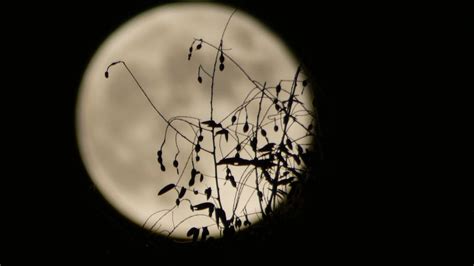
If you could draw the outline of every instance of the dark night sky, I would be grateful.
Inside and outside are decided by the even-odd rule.
[[[83,71],[96,49],[107,36],[128,19],[149,8],[157,5],[157,1],[140,1],[121,3],[114,1],[99,1],[52,4],[25,3],[29,11],[23,12],[21,6],[12,7],[1,12],[14,14],[19,24],[5,30],[9,37],[4,44],[9,48],[4,50],[11,64],[12,75],[7,75],[12,87],[7,90],[8,96],[2,97],[8,126],[7,135],[13,139],[7,146],[9,156],[6,167],[12,167],[11,176],[2,181],[7,183],[2,186],[2,230],[0,259],[8,258],[14,254],[33,255],[49,259],[56,257],[59,253],[72,256],[108,255],[123,257],[155,257],[172,256],[173,252],[186,251],[191,257],[201,251],[235,252],[256,249],[265,252],[265,256],[271,256],[279,245],[287,247],[287,252],[299,252],[303,249],[308,251],[307,256],[316,260],[325,258],[338,247],[339,228],[337,219],[336,178],[334,147],[336,120],[336,90],[331,83],[334,78],[334,59],[337,52],[337,19],[335,11],[303,1],[298,5],[289,5],[273,1],[266,4],[249,1],[230,1],[229,3],[255,16],[271,27],[285,40],[305,65],[319,87],[316,92],[321,120],[323,160],[317,160],[317,170],[306,191],[304,209],[297,215],[282,225],[270,229],[271,233],[264,237],[244,239],[236,243],[224,245],[220,248],[179,246],[158,242],[149,242],[137,228],[123,219],[107,205],[93,188],[81,161],[76,144],[74,117],[76,95]],[[313,246],[308,246],[302,241],[308,238]]]

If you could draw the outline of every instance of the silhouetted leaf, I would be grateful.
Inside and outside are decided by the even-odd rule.
[[[267,144],[263,147],[258,150],[258,152],[270,152],[272,151],[274,146],[275,146],[275,143],[269,143]]]
[[[182,187],[178,196],[179,199],[181,199],[185,194],[187,190],[183,187]]]
[[[200,177],[200,182],[203,182],[204,178],[204,176],[201,172]]]
[[[205,203],[196,204],[198,205],[193,205],[193,209],[196,210],[200,210],[213,208],[216,206],[213,203],[209,202],[203,202]]]
[[[286,140],[286,144],[291,151],[293,148],[293,146],[291,141],[288,137]]]
[[[224,226],[225,227],[227,222],[226,215],[224,210],[220,208],[216,208],[215,210],[216,216],[216,221],[218,225],[220,220],[221,222]]]
[[[265,180],[270,183],[273,184],[273,180],[268,172],[269,171],[264,170],[262,171],[264,178],[265,176]]]
[[[273,129],[274,129],[275,132],[277,132],[279,128],[278,127],[276,124]]]
[[[297,148],[299,154],[303,154],[304,152],[304,151],[301,145],[300,146],[298,143]]]
[[[261,129],[261,133],[263,137],[266,137],[267,134],[265,130],[263,129]]]
[[[205,191],[205,192],[207,199],[208,201],[211,196],[212,192],[212,191],[211,187],[208,187]]]
[[[223,130],[218,130],[220,131],[216,132],[216,136],[222,134],[225,136],[226,141],[228,141],[228,132],[229,134],[228,130],[224,129],[221,129]]]
[[[224,158],[220,160],[217,164],[218,165],[230,164],[233,165],[249,165],[251,161],[240,158],[231,157],[229,158]]]
[[[180,200],[178,199],[177,198],[175,202],[178,207],[180,204]]]
[[[190,187],[194,185],[195,181],[195,177],[198,173],[199,175],[199,171],[195,170],[197,169],[192,168],[191,173],[191,177],[188,185],[190,186]]]
[[[177,162],[179,161],[175,160],[173,161],[173,165],[176,169],[177,168],[179,163]]]
[[[207,121],[202,122],[202,124],[207,125],[209,127],[214,128],[218,127],[222,127],[223,126],[219,123],[218,125],[215,121],[211,120],[207,120]]]
[[[259,190],[257,193],[259,200],[262,201],[263,197],[263,193]]]
[[[233,117],[232,115],[231,121],[232,125],[236,122],[237,118],[235,115]]]
[[[209,231],[207,227],[203,227],[202,230],[201,237],[201,241],[205,241],[208,235],[209,235]]]
[[[200,50],[202,48],[202,44],[200,42],[196,47],[197,50]]]
[[[161,165],[161,171],[165,172],[166,170],[165,166],[163,165]]]
[[[199,235],[199,229],[198,229],[194,227],[192,227],[192,228],[188,230],[187,235],[189,238],[192,234],[193,240],[191,241],[196,242]]]
[[[191,46],[189,49],[190,54],[193,50],[193,47]]]
[[[209,213],[209,217],[212,217],[213,211],[214,213],[215,205],[213,203],[207,202],[202,203],[197,205],[194,205],[192,209],[195,210],[201,210],[208,209]]]
[[[236,182],[234,178],[235,177],[231,175],[231,176],[228,177],[228,178],[230,181],[232,186],[235,187],[236,187]]]
[[[173,187],[174,189],[176,185],[174,184],[169,184],[167,185],[161,189],[158,193],[158,195],[161,195],[173,189]]]
[[[281,86],[280,83],[276,86],[276,90],[277,96],[279,94],[281,90]]]

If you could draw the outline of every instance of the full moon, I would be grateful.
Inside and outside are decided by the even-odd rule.
[[[212,158],[202,151],[200,160],[195,162],[192,145],[169,127],[158,115],[138,88],[133,78],[124,66],[117,64],[110,69],[108,79],[104,77],[105,69],[113,62],[124,61],[153,103],[167,119],[174,117],[196,117],[206,122],[210,116],[211,79],[205,72],[211,75],[217,50],[206,43],[218,47],[225,26],[234,9],[226,6],[206,3],[184,3],[159,6],[136,16],[113,32],[99,48],[91,60],[83,76],[79,92],[76,110],[76,119],[78,142],[81,156],[92,181],[108,202],[120,213],[135,223],[160,234],[178,239],[185,238],[190,227],[212,226],[213,222],[205,212],[191,212],[190,205],[186,200],[198,203],[206,200],[205,189],[212,187],[212,198],[216,197],[216,182],[213,177],[214,165]],[[223,40],[223,52],[237,62],[238,66],[226,58],[223,72],[217,66],[213,98],[214,120],[230,124],[230,114],[243,103],[254,87],[248,76],[254,80],[269,87],[274,87],[281,82],[283,90],[289,91],[299,64],[282,40],[257,20],[238,9],[230,21]],[[257,195],[252,188],[256,183],[253,175],[246,179],[239,198],[242,203],[234,211],[253,224],[261,219]],[[157,195],[162,188],[179,180],[180,184],[187,187],[193,159],[194,166],[204,176],[201,182],[197,176],[195,185],[186,192],[179,205],[175,204],[179,190]],[[236,202],[235,189],[226,178],[226,167],[218,166],[222,201],[226,208],[232,208]],[[188,124],[176,121],[172,124],[193,142],[195,133]],[[235,146],[235,140],[218,138],[224,150],[216,150],[220,159]],[[298,88],[299,100],[307,106],[311,106],[312,95],[309,89],[303,92]],[[267,125],[268,139],[278,142],[275,126],[283,127],[276,121]],[[249,106],[246,110],[249,121],[257,117],[258,105]],[[238,184],[244,182],[245,170],[232,170]],[[304,131],[296,128],[289,131],[294,139],[305,135]],[[203,149],[212,150],[211,139],[205,138],[202,142]],[[162,161],[167,171],[162,171],[161,164],[157,162],[157,153],[162,149]],[[209,227],[210,236],[219,237],[220,233],[217,227]],[[241,111],[237,123],[244,123],[246,115]],[[311,121],[303,116],[299,122],[307,125]],[[189,48],[194,40],[192,56],[188,61]],[[200,39],[206,42],[196,49]],[[261,109],[266,110],[271,103],[266,103]],[[179,163],[179,167],[172,166],[175,159]]]

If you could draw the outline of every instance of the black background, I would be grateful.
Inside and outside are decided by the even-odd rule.
[[[63,255],[70,257],[89,257],[93,255],[117,257],[171,259],[182,251],[191,259],[203,254],[231,254],[229,258],[245,261],[246,251],[266,259],[297,255],[320,260],[329,259],[341,246],[341,208],[338,196],[334,139],[336,124],[336,87],[331,83],[335,78],[335,56],[338,52],[338,14],[332,9],[312,4],[308,1],[286,3],[277,1],[266,3],[251,1],[229,1],[228,3],[255,16],[279,34],[293,50],[313,79],[320,118],[320,138],[322,158],[316,160],[316,170],[305,191],[305,207],[285,222],[269,229],[265,236],[244,238],[234,243],[205,246],[176,245],[148,238],[139,229],[115,212],[94,189],[80,158],[75,135],[75,108],[77,92],[83,72],[97,48],[107,36],[128,19],[160,3],[156,1],[133,1],[122,3],[114,1],[88,2],[78,1],[73,3],[24,3],[2,10],[4,15],[10,15],[12,19],[5,19],[4,60],[6,67],[3,77],[9,83],[3,89],[2,105],[5,140],[3,150],[5,155],[4,164],[8,169],[2,179],[2,229],[0,258],[26,259],[28,255],[50,260]]]

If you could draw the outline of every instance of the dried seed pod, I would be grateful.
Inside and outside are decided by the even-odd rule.
[[[198,50],[202,48],[202,44],[200,42],[196,47],[197,51]]]
[[[173,161],[173,165],[176,169],[177,168],[179,164],[177,160],[175,160]]]
[[[232,115],[231,122],[233,124],[236,122],[237,118],[235,115],[233,117]]]
[[[166,170],[165,166],[163,165],[161,165],[161,171],[165,172]]]
[[[219,70],[222,71],[224,70],[224,65],[222,62],[219,66]]]
[[[243,132],[245,133],[249,130],[249,126],[247,121],[246,121],[243,128]]]
[[[200,76],[198,76],[198,82],[201,83],[202,83],[202,77]]]

